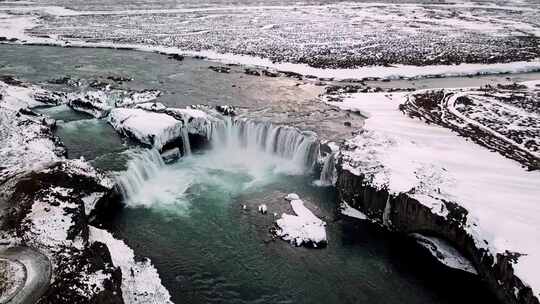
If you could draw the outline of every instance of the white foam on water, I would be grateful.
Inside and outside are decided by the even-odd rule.
[[[157,149],[132,151],[133,157],[128,164],[128,169],[117,178],[118,186],[127,206],[132,207],[158,208],[187,216],[194,197],[207,195],[211,191],[225,195],[233,195],[266,185],[285,175],[299,175],[304,174],[311,169],[316,151],[316,137],[293,128],[249,121],[235,121],[229,120],[212,130],[211,147],[209,151],[191,154],[189,146],[184,143],[185,150],[184,157],[179,161],[171,165],[165,165]]]

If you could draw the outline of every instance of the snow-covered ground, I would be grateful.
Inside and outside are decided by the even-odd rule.
[[[452,129],[462,136],[467,137],[484,146],[497,151],[507,157],[515,160],[532,170],[540,168],[540,100],[538,96],[540,89],[537,81],[524,84],[516,84],[456,89],[432,90],[425,90],[409,95],[406,103],[399,108],[413,118],[417,118]]]
[[[113,108],[107,118],[110,124],[120,133],[126,136],[131,137],[148,146],[160,150],[168,144],[182,141],[183,145],[184,153],[191,154],[188,138],[188,134],[195,134],[203,136],[210,139],[212,135],[213,129],[215,123],[223,122],[201,110],[192,108],[168,108],[159,103],[145,103],[138,104],[133,108]]]
[[[105,290],[106,281],[110,280],[113,266],[101,269],[93,269],[86,260],[80,258],[89,250],[85,238],[83,224],[84,208],[80,202],[79,197],[98,194],[91,191],[97,185],[102,188],[101,197],[107,189],[112,188],[112,183],[107,177],[96,171],[87,163],[81,160],[65,160],[46,169],[39,170],[27,176],[28,181],[34,179],[42,186],[35,191],[24,194],[25,189],[29,186],[18,186],[22,189],[15,190],[15,198],[20,197],[19,201],[13,202],[10,196],[5,208],[9,208],[12,221],[21,221],[10,229],[0,231],[0,239],[3,244],[8,243],[10,247],[25,246],[40,251],[47,257],[40,262],[30,260],[26,265],[27,280],[25,284],[25,290],[20,294],[35,297],[37,290],[45,291],[49,286],[53,289],[69,283],[70,293],[65,293],[67,297],[92,299],[98,294]],[[73,180],[63,186],[58,186],[58,182],[67,177]],[[85,185],[89,189],[81,189],[77,182],[87,178]],[[52,269],[44,274],[43,263],[47,265],[52,264]],[[13,191],[8,185],[1,189],[7,193]],[[13,254],[12,258],[24,261],[19,254]],[[93,180],[99,184],[93,184],[90,180]],[[63,176],[57,180],[58,176]]]
[[[113,107],[127,106],[131,106],[152,101],[160,95],[160,91],[152,90],[138,92],[134,91],[126,91],[107,87],[101,90],[90,90],[83,92],[75,92],[67,94],[66,99],[70,107],[78,111],[87,113],[97,118],[102,118],[107,116]]]
[[[282,214],[282,217],[275,221],[278,227],[277,232],[278,236],[296,246],[301,246],[301,245],[317,247],[325,246],[327,242],[326,231],[326,223],[313,214],[311,211],[304,206],[304,202],[295,194],[291,193],[285,199],[289,201],[293,210],[296,215]]]
[[[116,108],[111,111],[108,120],[114,128],[125,135],[136,138],[142,143],[160,150],[168,143],[181,138],[182,133],[183,123],[177,120],[168,114],[149,112],[142,109],[122,108]]]
[[[45,91],[33,86],[23,87],[24,86],[9,85],[0,81],[0,158],[2,162],[0,170],[0,181],[23,171],[39,168],[50,162],[58,160],[64,151],[58,147],[56,140],[52,134],[51,125],[54,122],[42,116],[22,115],[18,111],[45,104],[36,100],[37,96],[45,96]]]
[[[540,290],[540,275],[537,270],[540,264],[540,243],[538,239],[540,232],[540,171],[528,171],[515,162],[459,136],[448,129],[406,116],[400,110],[399,106],[407,101],[406,93],[357,93],[333,105],[348,110],[360,111],[366,115],[365,129],[344,144],[341,153],[344,169],[356,175],[364,174],[368,183],[379,189],[387,189],[391,194],[406,193],[428,207],[436,214],[446,216],[448,212],[443,200],[457,203],[468,210],[466,230],[474,239],[478,248],[485,248],[495,257],[497,253],[513,252],[522,253],[513,267],[516,275],[539,296]]]
[[[114,265],[121,268],[122,272],[122,294],[123,298],[126,303],[149,303],[162,304],[171,303],[169,293],[161,283],[161,280],[157,271],[148,258],[141,261],[136,261],[134,252],[122,241],[114,238],[112,234],[104,230],[90,226],[90,233],[89,238],[90,242],[100,242],[106,244],[111,253],[111,257]]]
[[[361,3],[344,2],[283,5],[272,3],[263,6],[248,0],[235,6],[223,6],[212,3],[171,4],[146,2],[146,10],[135,9],[128,3],[69,2],[70,9],[64,8],[65,2],[58,0],[56,5],[39,5],[39,1],[19,4],[11,3],[0,4],[0,37],[15,38],[22,42],[78,46],[111,47],[127,47],[141,50],[204,56],[221,61],[263,66],[322,77],[349,78],[379,77],[386,78],[518,72],[540,70],[539,55],[537,45],[540,31],[535,21],[540,7],[536,2],[520,3],[467,4]]]
[[[274,62],[281,61],[309,64],[313,66],[338,68],[362,65],[407,64],[419,65],[457,63],[465,61],[476,62],[506,62],[510,53],[516,62],[537,57],[539,53],[535,48],[540,31],[536,22],[539,6],[536,1],[496,1],[489,3],[441,3],[437,1],[423,1],[419,3],[324,1],[292,4],[277,0],[267,1],[241,0],[232,5],[214,1],[154,2],[148,0],[135,2],[95,1],[36,0],[28,2],[0,4],[0,11],[15,13],[15,18],[23,18],[20,14],[30,15],[29,20],[19,19],[20,26],[10,26],[10,32],[24,35],[24,24],[36,21],[41,25],[32,31],[37,35],[93,41],[113,41],[127,43],[143,43],[190,50],[210,50],[218,53],[253,54]],[[35,16],[47,16],[41,20]]]
[[[135,262],[133,251],[122,242],[115,240],[107,232],[99,230],[100,239],[108,245],[114,265],[110,263],[99,264],[101,258],[91,259],[107,250],[100,245],[88,243],[86,216],[93,210],[98,200],[113,188],[113,181],[103,173],[95,169],[83,159],[66,160],[62,155],[63,149],[51,131],[55,121],[30,111],[32,107],[42,106],[48,103],[56,104],[68,101],[65,95],[47,91],[35,86],[12,79],[3,79],[10,83],[0,82],[0,158],[2,162],[0,186],[3,197],[0,224],[4,229],[0,231],[0,242],[12,251],[24,245],[44,253],[43,259],[37,261],[31,259],[25,264],[26,278],[25,289],[16,295],[16,301],[35,301],[47,291],[46,297],[59,296],[77,302],[96,298],[105,292],[112,302],[118,301],[114,288],[114,275],[116,267],[122,267],[123,290],[128,285],[131,290],[125,292],[124,299],[125,303],[170,303],[168,291],[162,286],[156,271],[149,261]],[[8,258],[24,260],[24,249],[21,253],[15,252]],[[13,176],[19,173],[26,174],[24,180]],[[19,281],[17,276],[9,276],[10,282]],[[126,259],[134,264],[128,265]],[[149,285],[153,290],[144,288]]]

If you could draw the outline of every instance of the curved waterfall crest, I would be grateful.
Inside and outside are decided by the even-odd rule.
[[[156,176],[161,169],[165,166],[165,164],[158,150],[154,149],[143,149],[133,154],[133,158],[127,163],[127,170],[120,175],[116,177],[117,182],[116,183],[118,190],[124,199],[128,199],[134,195],[136,195],[138,191],[146,181]]]
[[[210,141],[214,147],[228,147],[232,146],[241,147],[247,150],[272,154],[285,159],[290,160],[309,170],[313,167],[316,161],[318,153],[318,140],[317,136],[314,132],[302,131],[294,127],[282,125],[277,125],[270,122],[262,122],[244,118],[238,119],[226,118],[222,123],[216,124],[212,131]]]
[[[238,153],[247,153],[254,155],[261,153],[276,156],[283,161],[291,174],[302,174],[314,168],[319,154],[319,143],[317,135],[312,132],[306,132],[290,126],[278,125],[268,122],[261,122],[248,119],[234,119],[229,117],[219,120],[215,119],[204,125],[206,138],[216,151],[223,149]],[[154,149],[143,149],[132,151],[133,156],[127,165],[127,170],[117,177],[117,187],[122,196],[129,201],[131,197],[135,197],[147,181],[156,177],[165,166],[162,156],[158,150]],[[183,126],[180,139],[183,147],[183,155],[189,157],[191,153],[191,146],[189,140],[189,134],[193,134],[191,127]],[[202,135],[199,129],[196,134]]]

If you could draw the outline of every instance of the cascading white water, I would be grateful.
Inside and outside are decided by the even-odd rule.
[[[128,162],[127,170],[124,173],[117,177],[117,186],[124,199],[128,199],[136,194],[145,182],[158,174],[158,173],[165,165],[161,156],[155,148],[150,150],[141,150],[141,153],[134,154],[134,158]]]
[[[182,130],[182,138],[183,150],[183,154],[184,156],[188,156],[192,154],[189,140],[189,136],[188,131],[186,127],[183,127]]]
[[[318,144],[316,134],[308,132],[302,132],[295,128],[248,120],[236,120],[229,119],[213,123],[208,131],[212,147],[210,151],[192,156],[171,166],[166,166],[157,150],[139,150],[128,164],[127,171],[118,177],[118,187],[126,203],[131,206],[149,206],[166,202],[178,201],[192,184],[204,179],[204,183],[214,183],[221,178],[216,171],[233,173],[234,178],[240,178],[241,186],[236,184],[233,190],[244,189],[269,182],[273,178],[281,174],[303,174],[314,166],[318,152]],[[188,129],[182,129],[182,139],[184,150],[184,156],[191,154],[188,136]],[[220,181],[226,184],[231,181]]]
[[[235,120],[229,119],[215,127],[222,130],[213,131],[211,140],[214,147],[241,147],[250,152],[259,153],[266,153],[275,155],[287,161],[291,161],[296,164],[299,168],[310,169],[313,167],[316,157],[318,145],[316,135],[311,132],[302,132],[295,128],[287,126],[281,126],[266,122],[260,122],[244,119]]]
[[[335,165],[335,153],[330,153],[324,160],[323,166],[321,171],[320,178],[317,184],[323,186],[330,186],[335,185],[335,184],[337,180],[337,171]]]

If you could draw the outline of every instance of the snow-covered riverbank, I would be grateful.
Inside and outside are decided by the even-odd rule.
[[[88,217],[99,200],[112,190],[113,182],[106,174],[95,169],[83,159],[67,160],[64,156],[65,151],[53,132],[55,121],[34,112],[31,108],[65,102],[64,94],[47,91],[35,86],[6,77],[6,82],[0,82],[0,124],[2,131],[0,157],[2,161],[0,191],[0,243],[5,247],[27,246],[43,253],[46,261],[40,263],[52,264],[51,275],[36,276],[35,269],[25,265],[27,274],[25,286],[13,295],[15,299],[32,301],[40,299],[57,303],[68,303],[106,300],[112,303],[123,303],[121,292],[126,287],[119,282],[129,274],[121,272],[115,262],[123,259],[122,252],[117,252],[104,245],[104,241],[89,243]],[[150,277],[142,272],[133,273],[129,279],[134,284],[149,285],[152,281],[164,291],[159,295],[144,293],[137,295],[138,300],[147,303],[157,299],[161,303],[170,297],[162,285],[150,261],[145,261],[144,269],[153,269],[154,275]],[[24,256],[13,254],[8,258],[24,260]],[[125,294],[132,294],[127,289]]]
[[[516,256],[512,266],[515,275],[538,296],[540,291],[540,277],[536,271],[540,257],[539,243],[535,240],[540,234],[538,199],[540,195],[540,171],[528,171],[515,162],[463,138],[450,130],[409,117],[400,111],[400,105],[407,101],[405,93],[366,93],[350,95],[345,101],[332,104],[343,109],[360,113],[367,117],[364,129],[353,138],[345,142],[340,153],[342,169],[363,178],[365,185],[381,191],[387,191],[391,195],[405,194],[429,208],[433,214],[446,218],[454,215],[454,203],[465,209],[463,229],[474,239],[477,248],[485,250],[493,257],[493,263],[497,263],[497,256],[512,254]],[[388,215],[381,220],[385,226],[393,227]]]

